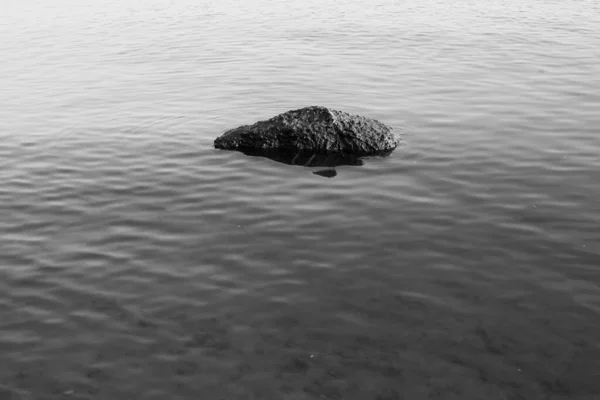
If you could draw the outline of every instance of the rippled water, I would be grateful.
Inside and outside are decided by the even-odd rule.
[[[436,0],[250,1],[154,0],[3,1],[0,10],[0,399],[75,399],[600,399],[600,5],[595,1],[577,0]],[[403,131],[403,143],[390,157],[367,159],[363,166],[341,166],[333,179],[312,174],[318,170],[214,149],[211,141],[225,130],[307,105],[322,105],[379,119]]]

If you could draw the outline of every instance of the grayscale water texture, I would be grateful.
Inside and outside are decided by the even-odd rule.
[[[428,399],[600,399],[600,5],[597,0],[277,0],[110,0],[0,1],[0,399],[229,399],[349,399],[353,400]],[[212,148],[214,139],[227,130],[312,104],[375,118],[403,131],[402,143],[390,156],[337,167],[335,172]]]

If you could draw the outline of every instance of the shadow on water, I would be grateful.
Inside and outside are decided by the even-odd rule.
[[[308,167],[323,167],[324,169],[313,172],[315,174],[323,177],[332,178],[338,175],[334,167],[343,166],[360,166],[364,165],[363,156],[347,153],[319,153],[304,151],[299,151],[295,152],[291,151],[257,149],[240,149],[242,153],[249,156],[264,157],[284,164]],[[380,153],[373,155],[369,155],[369,158],[374,157],[386,157],[390,155],[393,150]]]
[[[328,178],[332,178],[336,176],[337,176],[337,171],[334,169],[326,169],[322,170],[314,171],[313,174]]]

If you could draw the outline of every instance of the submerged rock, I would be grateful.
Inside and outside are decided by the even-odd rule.
[[[336,176],[337,176],[337,171],[334,169],[326,169],[328,170],[324,170],[314,171],[313,174],[328,178],[332,178]]]
[[[284,113],[265,121],[260,121],[252,125],[245,125],[228,131],[214,141],[215,147],[221,149],[238,150],[258,156],[261,151],[267,153],[275,151],[282,151],[288,153],[298,152],[318,154],[334,153],[341,154],[348,154],[354,157],[373,155],[388,154],[398,145],[399,138],[392,128],[376,120],[318,106],[312,106]]]

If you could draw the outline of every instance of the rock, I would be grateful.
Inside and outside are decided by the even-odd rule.
[[[259,152],[272,151],[292,153],[301,152],[306,154],[315,153],[321,154],[328,153],[348,154],[356,157],[372,155],[389,154],[398,144],[399,138],[392,128],[376,120],[318,106],[312,106],[284,113],[265,121],[260,121],[252,125],[245,125],[228,131],[214,141],[215,148],[251,152],[257,156]]]
[[[314,171],[313,174],[328,178],[332,178],[336,176],[337,176],[337,171],[334,169],[326,169],[328,170],[324,170]]]

